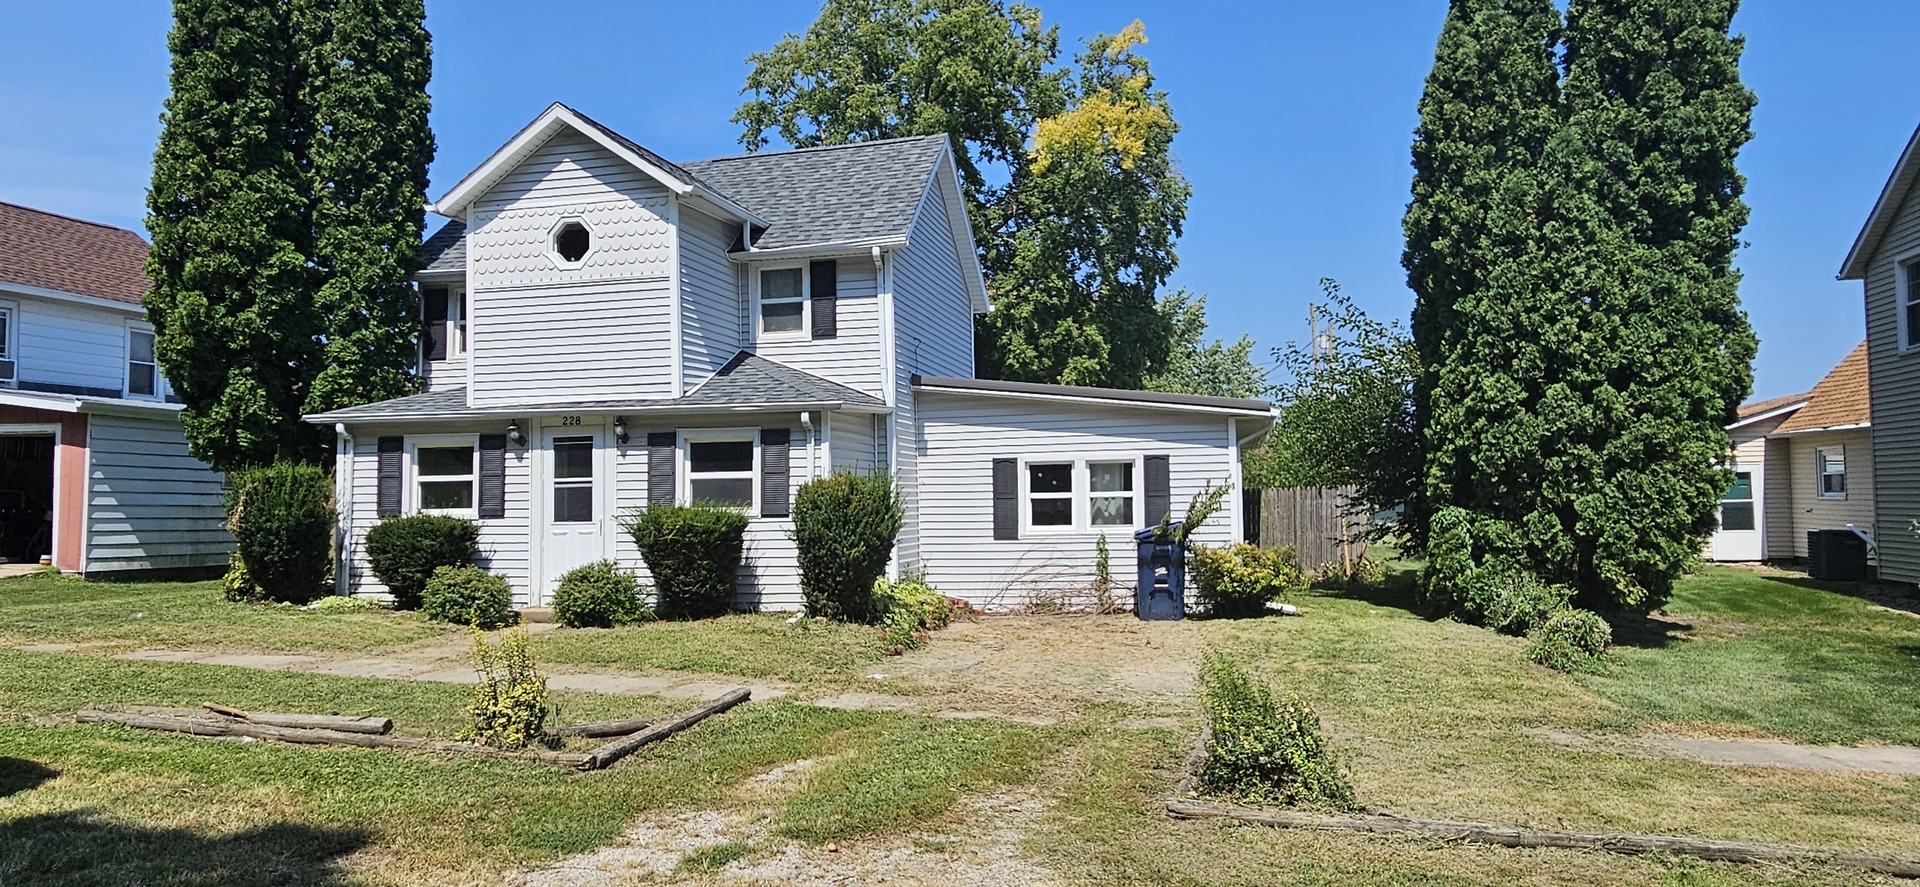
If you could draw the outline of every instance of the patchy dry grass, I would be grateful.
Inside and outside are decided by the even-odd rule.
[[[732,615],[690,622],[659,622],[609,629],[556,629],[535,638],[535,653],[542,661],[569,665],[696,672],[803,682],[852,678],[863,668],[886,657],[873,627],[801,620],[790,624],[783,615]]]

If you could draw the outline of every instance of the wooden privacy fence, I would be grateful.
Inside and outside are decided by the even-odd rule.
[[[1364,555],[1368,516],[1351,501],[1358,491],[1356,487],[1294,488],[1249,490],[1245,492],[1246,539],[1265,547],[1291,546],[1298,553],[1301,564],[1311,571],[1330,564],[1345,564]]]

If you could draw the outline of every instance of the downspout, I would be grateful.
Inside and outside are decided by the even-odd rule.
[[[806,478],[809,482],[815,478],[815,429],[810,412],[802,411],[800,415],[800,421],[807,434],[807,451]]]
[[[336,533],[338,537],[336,545],[335,573],[336,595],[345,596],[351,595],[351,546],[353,467],[353,440],[344,423],[336,423],[336,431],[338,452],[336,460]]]

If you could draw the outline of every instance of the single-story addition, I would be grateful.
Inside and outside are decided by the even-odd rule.
[[[1716,562],[1806,559],[1809,530],[1842,530],[1852,527],[1877,543],[1867,345],[1858,345],[1809,392],[1753,402],[1740,407],[1738,421],[1727,427],[1735,443],[1732,465],[1737,479],[1720,504],[1720,526],[1709,542],[1707,556]]]
[[[790,533],[793,493],[808,480],[844,471],[891,473],[907,513],[889,571],[921,574],[944,592],[989,607],[1086,592],[1093,584],[1099,538],[1107,537],[1112,575],[1124,582],[1135,566],[1131,532],[1175,512],[1207,484],[1239,486],[1239,450],[1271,428],[1275,411],[1265,402],[974,379],[974,317],[990,308],[947,137],[916,137],[674,164],[564,105],[554,104],[432,206],[451,220],[424,245],[422,367],[426,393],[307,417],[337,431],[342,593],[382,593],[363,556],[366,530],[385,516],[423,512],[460,515],[480,522],[484,565],[510,579],[520,606],[544,605],[566,570],[605,557],[646,574],[620,517],[652,503],[706,501],[741,507],[751,516],[739,607],[795,610],[803,605]],[[1242,538],[1238,495],[1197,538],[1212,544]]]
[[[153,331],[139,302],[146,289],[146,243],[132,231],[0,202],[0,563],[47,562],[63,570],[94,575],[169,570],[202,571],[224,568],[233,542],[224,527],[221,475],[190,455],[170,389],[153,356]]]

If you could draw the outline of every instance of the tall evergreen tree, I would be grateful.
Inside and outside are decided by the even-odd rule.
[[[310,117],[307,173],[313,204],[313,261],[321,280],[316,301],[325,315],[325,362],[313,382],[303,409],[316,412],[407,395],[415,390],[416,343],[412,334],[419,305],[410,277],[420,268],[427,170],[436,146],[428,123],[431,52],[423,0],[295,0],[301,39],[299,105]]]
[[[320,349],[320,322],[314,299],[316,279],[308,261],[311,233],[306,184],[295,137],[301,118],[290,96],[296,54],[290,10],[285,0],[177,0],[169,42],[173,64],[148,201],[152,247],[147,269],[154,286],[144,303],[156,331],[156,353],[184,407],[182,420],[193,453],[223,469],[314,453],[319,435],[299,421]]]
[[[1178,262],[1173,245],[1180,235],[1191,187],[1172,162],[1171,145],[1177,130],[1165,92],[1156,90],[1148,61],[1134,50],[1147,40],[1142,22],[1136,21],[1117,34],[1093,37],[1077,60],[1079,72],[1068,111],[1036,123],[1030,162],[1015,172],[1006,235],[1011,246],[990,273],[998,305],[980,320],[975,363],[982,376],[1007,379],[1137,389],[1167,362],[1173,331],[1159,311],[1156,294]]]
[[[1453,411],[1479,375],[1502,369],[1487,366],[1485,347],[1504,343],[1476,341],[1471,319],[1501,306],[1483,301],[1487,282],[1503,251],[1528,239],[1528,231],[1503,230],[1502,221],[1526,224],[1491,212],[1497,195],[1506,187],[1523,202],[1545,147],[1560,125],[1559,72],[1555,62],[1562,21],[1551,0],[1452,0],[1419,107],[1420,119],[1413,145],[1414,177],[1411,200],[1403,222],[1407,244],[1402,258],[1416,302],[1410,327],[1419,371],[1414,388],[1414,424],[1439,438],[1433,445],[1443,449],[1459,441]],[[1408,491],[1411,499],[1402,527],[1417,548],[1425,543],[1427,490],[1419,482],[1420,458],[1397,460],[1416,475],[1383,487]],[[1458,463],[1446,459],[1430,490],[1436,501],[1447,502],[1467,479],[1457,475]],[[1433,421],[1436,396],[1441,416]]]
[[[1451,565],[1428,584],[1444,594],[1460,581],[1459,565],[1498,572],[1523,569],[1574,588],[1585,606],[1657,607],[1713,527],[1714,506],[1730,477],[1720,466],[1730,444],[1723,428],[1748,390],[1755,342],[1738,304],[1733,252],[1745,215],[1735,157],[1746,140],[1753,98],[1738,79],[1739,39],[1729,36],[1733,0],[1574,0],[1569,11],[1561,105],[1565,120],[1532,170],[1515,173],[1484,206],[1491,229],[1504,232],[1471,299],[1457,299],[1441,342],[1425,431],[1431,562]]]

